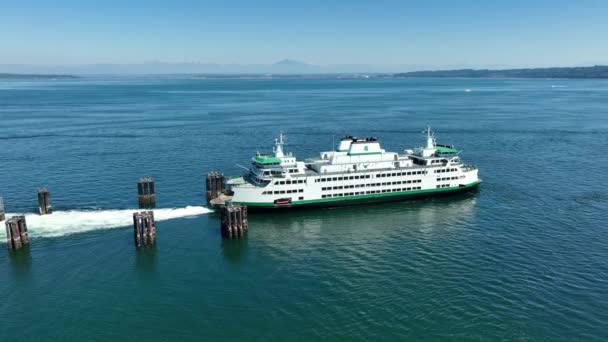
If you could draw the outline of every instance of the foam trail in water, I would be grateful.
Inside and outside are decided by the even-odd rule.
[[[82,210],[56,211],[49,215],[40,215],[32,213],[26,213],[25,215],[28,228],[28,233],[30,237],[54,237],[95,230],[132,226],[132,213],[142,211],[138,209],[124,209],[122,210]],[[188,206],[183,208],[167,208],[153,209],[154,213],[155,221],[163,221],[178,218],[196,216],[213,212],[209,209],[201,206]],[[4,228],[4,220],[0,224],[0,242],[6,242],[6,232]],[[5,218],[9,218],[16,214],[7,213]]]

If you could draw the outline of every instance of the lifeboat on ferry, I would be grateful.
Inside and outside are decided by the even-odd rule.
[[[288,206],[292,204],[292,202],[291,198],[281,198],[273,201],[276,206]]]

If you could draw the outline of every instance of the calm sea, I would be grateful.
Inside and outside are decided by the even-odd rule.
[[[32,246],[15,254],[6,252],[4,228],[0,229],[0,341],[54,340],[71,341],[104,340],[304,340],[335,339],[351,340],[440,339],[485,340],[608,340],[608,156],[608,81],[578,80],[460,79],[264,79],[92,78],[74,80],[0,81],[0,191],[8,213],[27,213]],[[282,130],[289,137],[286,149],[302,159],[332,148],[332,141],[345,134],[378,137],[386,150],[401,150],[423,145],[422,129],[430,123],[441,142],[461,148],[464,161],[478,165],[483,183],[478,192],[453,197],[388,204],[276,214],[251,215],[249,236],[239,241],[221,240],[217,215],[204,207],[204,181],[207,171],[218,170],[230,175],[239,174],[256,151],[270,151],[274,137]],[[158,202],[157,246],[137,251],[133,246],[130,214],[137,204],[136,181],[146,174],[156,179]],[[56,213],[42,218],[35,215],[37,186],[50,189]]]

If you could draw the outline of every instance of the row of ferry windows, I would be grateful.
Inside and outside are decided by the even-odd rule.
[[[440,173],[451,172],[455,172],[459,170],[455,168],[449,168],[447,169],[442,169],[434,170],[434,173]]]
[[[445,188],[450,187],[450,184],[444,184],[440,185],[437,185],[436,188]]]
[[[376,176],[377,178],[384,177],[407,176],[405,175],[420,175],[428,173],[426,172],[428,171],[419,170],[417,171],[397,172],[388,173],[378,174]]]
[[[371,178],[371,175],[358,175],[354,176],[335,177],[331,177],[316,179],[315,182],[322,182],[337,181],[348,180],[363,179],[367,179]]]
[[[286,185],[297,184],[301,184],[305,183],[305,181],[304,179],[301,179],[297,180],[292,180],[280,181],[276,181],[275,180],[274,185]]]
[[[279,194],[284,194],[299,193],[303,193],[304,190],[302,189],[294,189],[290,190],[281,190],[269,191],[265,191],[261,194],[266,195]]]
[[[454,177],[449,177],[437,178],[437,181],[455,180],[459,178],[460,177],[452,176]]]
[[[406,191],[419,190],[422,188],[420,187],[410,187],[406,188],[399,188],[391,189],[379,190],[375,190],[356,192],[345,193],[335,194],[325,194],[321,196],[323,198],[340,197],[358,195],[373,194],[382,193],[399,192]]]
[[[322,188],[323,191],[334,190],[347,189],[351,188],[370,187],[380,186],[395,185],[406,184],[417,183],[421,183],[421,180],[409,180],[405,181],[397,181],[393,182],[377,183],[364,184],[350,185],[341,186],[325,187]]]
[[[349,180],[364,179],[368,179],[372,177],[369,175],[354,175],[356,176],[333,177],[329,177],[317,179],[316,182],[323,182],[336,181]],[[428,171],[419,170],[418,171],[396,172],[388,173],[376,174],[376,178],[387,177],[403,176],[412,175],[419,175],[426,174]]]

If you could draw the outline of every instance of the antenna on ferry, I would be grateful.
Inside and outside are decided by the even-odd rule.
[[[427,125],[426,129],[424,131],[427,135],[427,144],[426,148],[427,148],[431,149],[435,147],[435,138],[430,126],[431,125]]]
[[[284,157],[283,148],[284,141],[283,140],[284,137],[282,132],[281,131],[278,139],[275,139],[275,146],[274,150],[275,154],[275,157],[279,158]]]

